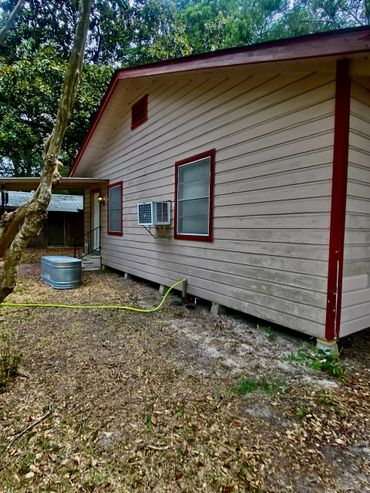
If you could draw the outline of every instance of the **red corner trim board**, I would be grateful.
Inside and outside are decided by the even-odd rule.
[[[325,338],[330,341],[339,338],[340,331],[342,296],[343,263],[347,185],[348,167],[349,133],[350,107],[350,92],[349,61],[344,59],[337,61],[335,108],[334,146],[333,159],[332,189],[331,202],[330,234],[327,297],[327,304]]]

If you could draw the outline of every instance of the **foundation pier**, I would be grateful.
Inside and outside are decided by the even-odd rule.
[[[317,338],[316,343],[316,348],[325,352],[325,353],[335,355],[333,354],[338,354],[338,347],[337,342],[336,340],[332,340],[330,341],[325,339]]]
[[[211,311],[210,309],[211,314],[216,315],[223,315],[225,312],[225,308],[224,306],[214,302],[212,302]]]

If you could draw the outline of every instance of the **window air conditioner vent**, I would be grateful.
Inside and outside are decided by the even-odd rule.
[[[170,202],[168,201],[166,202],[150,202],[137,204],[137,208],[138,224],[142,226],[170,225]]]

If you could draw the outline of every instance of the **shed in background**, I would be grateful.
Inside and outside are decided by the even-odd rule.
[[[39,236],[31,241],[30,246],[38,247],[59,246],[57,247],[73,246],[76,239],[80,237],[82,243],[83,223],[83,196],[79,195],[71,195],[53,194],[48,209],[48,217]],[[5,193],[4,208],[7,212],[14,210],[28,201],[33,196],[33,192],[9,191]]]

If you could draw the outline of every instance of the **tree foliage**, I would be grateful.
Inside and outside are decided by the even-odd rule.
[[[84,79],[67,135],[63,158],[68,169],[85,136],[92,116],[97,108],[114,68],[124,67],[267,40],[294,36],[370,23],[370,0],[129,0],[95,0],[91,16],[86,51]],[[78,1],[28,0],[20,11],[0,48],[0,164],[5,172],[18,175],[31,175],[39,172],[41,164],[40,152],[44,140],[50,132],[56,108],[56,96],[60,89],[78,16]],[[4,0],[0,8],[0,18],[3,24],[17,5],[17,0]]]

